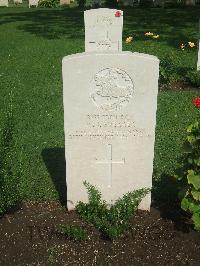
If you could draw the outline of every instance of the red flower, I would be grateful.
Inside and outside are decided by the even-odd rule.
[[[194,98],[192,102],[195,107],[200,108],[200,97],[195,97],[197,98]]]
[[[116,11],[115,16],[116,17],[120,17],[121,16],[121,12],[120,11]]]

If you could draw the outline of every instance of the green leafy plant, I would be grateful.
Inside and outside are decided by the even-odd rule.
[[[138,206],[142,199],[150,190],[148,189],[141,189],[125,194],[122,198],[118,199],[109,209],[106,203],[101,197],[101,193],[97,189],[97,188],[90,184],[85,181],[84,184],[87,190],[89,199],[88,203],[79,202],[76,207],[77,211],[83,220],[94,225],[98,229],[107,237],[112,240],[118,237],[123,234],[126,229],[128,228],[130,220],[133,216],[138,207]]]
[[[70,225],[65,225],[61,224],[57,226],[57,232],[63,235],[64,235],[70,239],[77,241],[86,240],[87,240],[88,236],[87,237],[87,232],[85,230],[78,226]]]
[[[38,6],[40,7],[49,8],[54,8],[59,6],[59,0],[39,0]]]
[[[198,88],[200,88],[200,70],[193,70],[189,72],[188,72],[187,76],[187,80],[194,86]]]
[[[12,101],[10,101],[7,113],[4,127],[2,131],[0,142],[0,216],[18,203],[20,199],[20,195],[18,187],[19,187],[19,181],[20,173],[15,171],[14,165],[15,151],[15,144],[13,136],[14,128],[13,120]]]
[[[181,208],[186,211],[189,211],[192,215],[192,220],[194,224],[195,229],[200,231],[200,120],[190,125],[187,130],[187,140],[184,146],[185,152],[183,163],[183,167],[177,171],[177,175],[175,176],[180,183],[179,196],[181,200]]]

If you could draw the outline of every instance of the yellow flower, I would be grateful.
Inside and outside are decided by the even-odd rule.
[[[185,45],[183,43],[180,45],[180,47],[183,51],[185,47]]]
[[[130,36],[126,38],[126,43],[131,43],[133,41],[133,37],[131,36]]]
[[[191,42],[188,42],[188,45],[192,48],[194,48],[195,47],[195,43]]]
[[[158,35],[153,35],[152,38],[157,39],[161,36]]]
[[[155,33],[147,32],[143,35],[148,36],[153,36],[154,34]]]

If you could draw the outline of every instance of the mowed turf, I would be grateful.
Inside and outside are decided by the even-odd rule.
[[[64,56],[84,51],[84,30],[83,11],[75,9],[0,8],[0,124],[2,130],[8,105],[11,97],[13,109],[15,129],[14,133],[16,156],[14,163],[21,170],[22,174],[20,184],[20,190],[24,199],[54,199],[60,197],[65,198],[65,174],[63,116],[61,61]],[[137,51],[157,55],[161,60],[167,56],[171,56],[175,61],[179,70],[190,69],[196,65],[197,49],[183,51],[179,49],[180,42],[197,41],[198,31],[198,16],[200,9],[169,9],[161,11],[160,9],[125,9],[124,14],[124,27],[123,50]],[[179,92],[169,91],[159,93],[158,103],[156,137],[154,171],[157,179],[162,173],[172,173],[177,164],[176,160],[181,154],[183,142],[186,134],[185,130],[189,124],[195,120],[199,114],[198,110],[193,107],[191,103],[193,97],[199,94],[195,92]],[[160,35],[158,40],[149,40],[143,37],[145,31],[150,31]],[[134,37],[134,42],[129,45],[124,42],[125,38],[130,35]]]

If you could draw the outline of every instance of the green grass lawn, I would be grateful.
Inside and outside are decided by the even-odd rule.
[[[16,7],[17,8],[0,8],[0,124],[2,129],[5,117],[5,112],[9,102],[9,94],[12,92],[15,131],[14,136],[16,143],[16,164],[17,169],[21,164],[22,174],[20,185],[20,191],[25,199],[54,199],[64,193],[65,186],[63,112],[62,91],[61,61],[64,56],[84,51],[84,30],[83,11],[76,9],[42,9],[32,8],[32,9]],[[124,14],[124,39],[130,35],[134,35],[134,42],[130,45],[123,43],[123,50],[137,51],[157,55],[161,60],[167,56],[173,58],[179,72],[195,67],[197,55],[197,49],[181,51],[179,48],[180,42],[197,41],[198,33],[198,20],[200,9],[167,9],[162,11],[158,9],[125,9]],[[182,143],[185,137],[185,129],[199,114],[197,109],[192,106],[191,99],[199,94],[195,92],[179,92],[169,91],[159,93],[158,102],[157,123],[155,153],[155,176],[159,177],[162,173],[171,173],[177,164],[176,160],[180,156]],[[146,40],[143,34],[147,31],[153,31],[161,36],[158,40]]]

